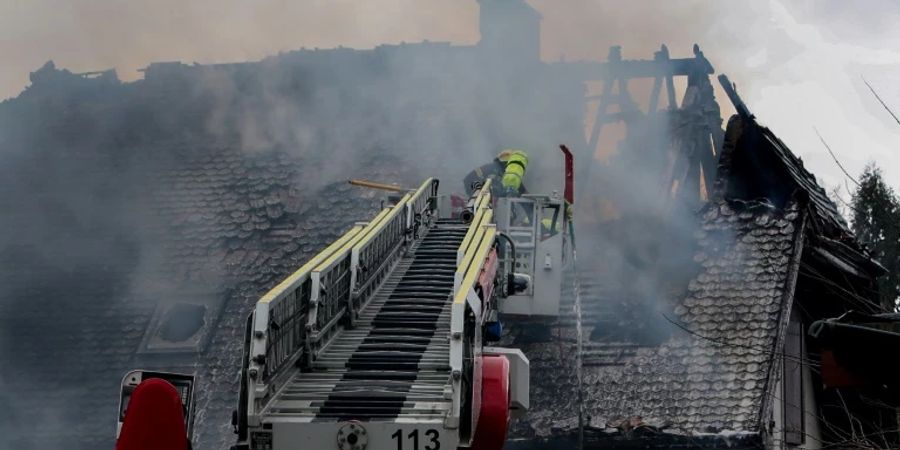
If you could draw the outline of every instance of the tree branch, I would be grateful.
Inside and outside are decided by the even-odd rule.
[[[861,78],[865,84],[878,101],[884,108],[893,118],[898,125],[900,125],[900,117],[899,119],[885,102],[884,102],[876,91],[867,81],[862,75]]]
[[[859,187],[861,187],[860,183],[852,176],[849,173],[844,167],[838,159],[835,154],[832,150],[829,145],[822,136],[816,127],[813,127],[815,132],[837,165],[845,175],[849,179],[855,183]]]

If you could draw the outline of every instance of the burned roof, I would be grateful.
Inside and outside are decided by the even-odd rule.
[[[730,119],[726,130],[724,147],[719,166],[720,176],[716,179],[715,194],[718,198],[742,200],[766,199],[780,208],[797,195],[810,213],[810,225],[813,229],[817,251],[827,253],[829,258],[846,267],[848,272],[860,277],[869,277],[881,274],[884,270],[871,256],[869,252],[858,242],[834,203],[818,183],[814,175],[805,168],[803,162],[769,129],[759,124],[754,117],[735,115]]]
[[[879,268],[874,266],[866,250],[860,246],[837,207],[817,181],[815,176],[805,168],[802,160],[798,157],[769,129],[761,125],[741,98],[726,75],[721,75],[717,78],[737,113],[728,120],[715,189],[717,196],[732,198],[766,198],[782,205],[799,190],[805,198],[811,213],[810,219],[818,236],[842,243],[856,253],[855,259],[869,261],[868,268],[877,272]]]
[[[580,275],[571,277],[570,285],[580,284],[585,344],[583,348],[583,403],[587,444],[601,448],[708,448],[757,448],[763,445],[774,403],[779,367],[777,363],[793,302],[802,259],[810,255],[826,255],[827,263],[871,281],[879,269],[855,239],[840,213],[801,161],[772,132],[747,115],[730,119],[710,200],[700,211],[693,238],[695,273],[682,291],[657,287],[642,293],[640,286],[654,283],[652,270],[640,269],[645,275],[611,272],[607,264],[579,264]],[[515,448],[534,448],[534,441],[557,445],[573,440],[577,429],[576,320],[573,314],[574,289],[569,285],[568,303],[561,306],[561,319],[536,339],[533,325],[512,327],[509,339],[531,358],[533,371],[532,411],[515,429]],[[677,240],[677,225],[672,223],[671,230],[637,231],[641,236],[668,235],[663,240]],[[610,260],[601,247],[622,241],[614,237],[587,252],[597,260]],[[632,246],[625,250],[627,258],[639,258],[644,249]]]
[[[644,313],[660,315],[671,321],[670,336],[658,345],[641,344],[634,341],[604,337],[601,323],[587,313],[585,335],[592,337],[585,345],[584,404],[595,439],[618,435],[638,425],[663,433],[689,436],[754,434],[760,431],[762,414],[771,388],[769,381],[784,305],[792,294],[801,246],[804,215],[795,201],[782,211],[764,203],[731,203],[723,200],[705,207],[695,238],[698,246],[694,259],[700,271],[689,283],[686,297],[677,302],[671,313],[659,307],[650,308]],[[518,430],[519,436],[545,438],[574,430],[575,354],[572,309],[573,294],[569,291],[569,304],[560,307],[566,314],[547,342],[525,343],[525,336],[516,336],[533,365],[532,411]],[[594,282],[584,282],[582,300],[584,311],[600,310],[617,316],[630,291],[621,281],[604,277],[602,273],[588,273],[585,278],[593,277]]]
[[[836,205],[828,196],[824,188],[819,185],[814,175],[805,168],[802,160],[791,152],[782,141],[767,128],[759,126],[759,132],[768,145],[779,158],[793,181],[808,197],[814,213],[813,218],[821,223],[830,235],[852,241],[852,234],[844,218],[837,209]]]
[[[852,234],[845,220],[838,211],[836,206],[816,180],[815,176],[805,168],[801,159],[794,155],[780,139],[769,129],[759,124],[755,118],[735,115],[729,121],[726,131],[726,141],[719,168],[729,175],[718,179],[723,182],[720,194],[730,198],[766,198],[782,206],[796,190],[800,190],[809,200],[809,206],[813,214],[812,218],[829,237],[844,240],[852,240]]]

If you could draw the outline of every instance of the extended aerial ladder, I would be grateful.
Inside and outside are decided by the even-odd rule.
[[[417,189],[396,198],[370,221],[356,225],[260,299],[248,321],[240,401],[234,420],[240,449],[388,450],[502,449],[510,416],[522,415],[528,407],[528,360],[519,350],[485,346],[485,330],[504,308],[521,315],[557,315],[567,236],[566,202],[559,196],[495,197],[489,180],[460,211],[453,211],[449,197],[438,194],[438,180],[428,179]]]
[[[488,340],[497,340],[499,313],[529,316],[557,316],[562,276],[569,249],[567,201],[571,201],[571,159],[567,164],[566,200],[559,195],[494,196],[489,180],[459,209],[449,195],[440,195],[438,181],[430,178],[415,190],[401,191],[371,221],[358,223],[261,298],[248,318],[238,406],[233,416],[238,450],[448,450],[462,448],[497,450],[503,447],[510,418],[523,415],[529,406],[529,362],[520,350],[487,346]],[[151,378],[187,385],[182,420],[190,425],[193,377],[134,371],[125,378],[120,412],[120,428],[125,420],[131,392],[138,392],[143,380]]]

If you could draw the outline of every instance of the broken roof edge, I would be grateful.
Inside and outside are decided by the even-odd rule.
[[[715,195],[728,197],[729,184],[738,181],[733,179],[741,169],[734,166],[735,153],[740,151],[749,152],[767,151],[780,166],[779,171],[790,183],[793,190],[791,196],[802,195],[806,208],[810,213],[809,222],[815,246],[826,250],[854,269],[850,273],[856,272],[859,276],[874,278],[884,273],[885,269],[858,240],[835,204],[816,180],[815,175],[804,167],[803,162],[770,129],[759,124],[754,117],[743,117],[738,114],[729,119],[725,135],[725,143],[719,168],[719,173],[715,185]],[[759,159],[761,155],[744,155],[744,161],[748,156]],[[763,174],[760,178],[772,175]]]
[[[857,241],[855,235],[824,189],[819,185],[814,175],[805,168],[803,163],[770,129],[759,124],[755,117],[747,111],[744,103],[737,103],[746,112],[734,115],[728,120],[719,166],[711,195],[712,199],[742,200],[765,198],[777,205],[785,205],[793,198],[800,198],[810,213],[808,224],[817,245],[830,249],[843,261],[865,276],[873,278],[883,273],[883,269],[866,248]]]
[[[747,137],[753,140],[757,151],[765,144],[780,161],[791,181],[808,195],[821,221],[830,226],[830,237],[842,240],[848,239],[855,241],[853,234],[837,207],[817,181],[815,175],[805,168],[804,164],[772,130],[760,124],[736,91],[735,85],[724,74],[717,77],[737,113],[729,119],[726,129],[726,141],[724,145],[720,171],[723,165],[731,164],[732,158],[725,158],[740,150],[740,141]]]

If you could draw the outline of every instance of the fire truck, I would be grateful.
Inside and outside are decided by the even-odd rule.
[[[567,159],[563,193],[513,196],[497,195],[490,179],[467,200],[441,193],[439,180],[429,178],[416,188],[396,193],[370,221],[358,223],[258,300],[247,322],[239,401],[232,421],[238,438],[234,450],[449,450],[453,449],[498,450],[504,446],[510,421],[525,414],[529,406],[529,360],[520,350],[490,345],[499,339],[501,316],[555,317],[558,313],[563,272],[571,260],[572,159],[568,150],[562,147]],[[167,379],[174,388],[167,395],[181,400],[182,433],[191,429],[193,380],[183,375],[133,372],[124,378],[121,397],[119,449],[123,441],[133,415],[128,405],[137,405],[145,379]]]

